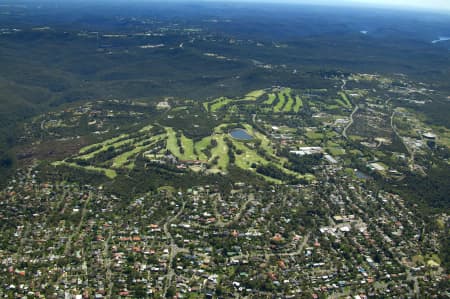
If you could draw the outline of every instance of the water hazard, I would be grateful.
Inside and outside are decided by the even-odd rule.
[[[230,131],[230,135],[234,138],[240,140],[252,140],[253,138],[246,130],[238,128],[237,128]]]

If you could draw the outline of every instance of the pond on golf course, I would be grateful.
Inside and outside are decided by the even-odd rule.
[[[245,130],[240,128],[236,128],[230,131],[230,135],[234,138],[240,140],[251,140],[254,138]]]

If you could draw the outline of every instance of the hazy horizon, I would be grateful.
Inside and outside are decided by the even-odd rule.
[[[255,0],[176,0],[168,0],[164,1],[160,0],[69,0],[65,1],[55,0],[47,0],[49,2],[60,4],[69,3],[93,3],[97,2],[128,3],[139,2],[143,3],[160,2],[174,3],[178,2],[189,3],[215,2],[230,3],[260,3],[283,4],[297,4],[308,5],[346,7],[350,6],[359,7],[388,8],[399,10],[419,10],[432,11],[446,13],[450,13],[450,0],[429,0],[425,2],[420,0],[344,0],[340,1],[332,0]],[[39,4],[45,2],[46,0],[24,0],[22,1],[0,0],[0,4],[5,3],[17,4],[25,2],[35,3]]]
[[[420,0],[344,0],[340,1],[332,0],[317,0],[313,1],[309,0],[233,0],[228,1],[224,0],[199,0],[195,1],[185,0],[175,0],[173,1],[194,2],[232,2],[236,3],[240,2],[247,3],[261,3],[284,4],[295,4],[325,6],[347,7],[352,6],[350,7],[382,8],[409,11],[413,10],[418,11],[431,11],[445,13],[450,13],[450,0],[431,0],[424,2]],[[153,0],[139,0],[137,1],[148,2]]]

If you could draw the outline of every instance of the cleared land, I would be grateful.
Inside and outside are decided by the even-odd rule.
[[[352,105],[346,94],[343,92],[339,92],[340,99],[337,99],[336,102],[343,107],[351,109],[352,107]]]
[[[301,109],[303,106],[303,102],[299,95],[295,96],[295,105],[293,109],[295,113],[298,113]]]
[[[178,133],[179,137],[177,137],[177,133],[172,129],[174,128],[166,127],[167,137],[167,142],[166,149],[168,150],[175,156],[179,159],[184,161],[191,160],[197,160],[197,155],[194,154],[194,144],[193,140],[188,138],[182,133]],[[181,146],[178,146],[180,142]]]
[[[256,100],[260,97],[265,94],[265,91],[263,90],[255,90],[245,95],[244,100]]]
[[[268,98],[267,100],[263,102],[263,104],[270,105],[272,105],[274,101],[275,101],[277,97],[276,94],[272,93],[270,93],[269,95],[268,93]]]
[[[313,177],[300,174],[283,167],[289,161],[285,158],[277,156],[271,139],[247,123],[242,124],[230,123],[225,122],[214,128],[212,134],[195,141],[185,135],[182,129],[176,129],[170,126],[152,125],[147,126],[135,133],[122,135],[82,148],[77,156],[71,157],[84,163],[77,164],[64,161],[54,163],[55,166],[62,165],[102,173],[113,180],[117,175],[116,170],[123,169],[132,170],[135,166],[136,157],[145,152],[153,152],[152,158],[163,158],[167,151],[171,152],[180,162],[195,161],[201,161],[206,164],[204,168],[199,165],[189,165],[190,169],[196,171],[204,170],[208,173],[227,172],[231,163],[230,159],[234,155],[234,165],[240,168],[254,173],[270,182],[281,183],[280,179],[261,174],[256,171],[258,165],[262,166],[271,165],[290,177],[311,179]],[[303,105],[301,98],[293,93],[291,89],[287,88],[268,94],[263,102],[271,106],[272,111],[281,113],[298,112]],[[230,103],[242,101],[256,101],[267,93],[263,90],[255,90],[238,99],[232,99],[224,97],[218,98],[210,102],[203,103],[204,108],[210,112],[218,111]],[[235,126],[244,128],[255,139],[247,141],[237,140],[230,137],[228,131]],[[311,139],[321,139],[325,137],[321,132],[309,132],[305,135]],[[338,144],[329,144],[330,151],[338,156]],[[109,165],[109,169],[104,165]]]
[[[287,99],[287,101],[283,109],[283,112],[290,112],[292,109],[295,101],[291,94],[289,93],[285,93],[285,95]]]
[[[194,144],[193,140],[188,138],[182,134],[180,140],[181,138],[181,142],[183,150],[184,150],[183,157],[186,160],[196,160],[197,158],[195,154],[194,153]]]
[[[59,161],[52,163],[52,165],[57,166],[64,166],[71,167],[84,170],[103,174],[109,178],[114,179],[117,175],[116,171],[109,169],[91,166],[81,166],[75,163],[70,163],[63,161]]]
[[[205,110],[212,112],[215,112],[225,106],[232,102],[233,100],[229,98],[223,97],[220,98],[215,100],[211,102],[205,103],[204,104]],[[208,108],[209,106],[209,110]]]
[[[211,139],[213,139],[209,136],[208,136],[197,142],[195,142],[194,147],[194,149],[196,153],[198,156],[199,160],[203,161],[207,161],[208,159],[208,158],[204,152],[207,147],[211,144]]]
[[[216,166],[222,171],[226,171],[230,162],[229,163],[228,151],[228,147],[225,142],[224,139],[224,135],[217,135],[213,137],[217,140],[217,146],[215,147],[211,150],[212,156],[209,162],[217,161],[217,163],[213,163],[213,169],[215,165]]]
[[[264,104],[272,106],[272,111],[276,113],[284,112],[286,113],[293,112],[297,113],[301,110],[303,106],[303,102],[299,95],[295,95],[290,88],[286,88],[281,91],[274,93],[269,94],[267,100],[262,103]]]
[[[129,135],[127,134],[123,134],[119,136],[111,139],[106,140],[100,143],[90,145],[82,148],[79,152],[80,154],[84,154],[89,152],[93,149],[100,147],[106,149],[110,145],[119,141],[128,139],[129,137]]]
[[[272,164],[281,171],[287,175],[299,178],[308,178],[283,167],[287,160],[276,155],[272,146],[272,142],[268,137],[256,130],[249,124],[241,124],[255,139],[251,141],[240,141],[229,137],[228,133],[223,131],[223,127],[231,124],[222,124],[214,129],[214,133],[210,136],[205,137],[197,142],[187,137],[180,131],[176,131],[170,127],[164,127],[165,133],[145,138],[139,138],[138,142],[136,138],[125,138],[129,136],[122,135],[89,147],[92,149],[100,147],[100,148],[90,153],[78,156],[74,158],[87,160],[96,156],[111,147],[115,149],[121,146],[132,146],[131,150],[119,154],[104,163],[110,163],[111,169],[106,168],[95,165],[82,166],[75,163],[70,163],[63,161],[54,163],[55,166],[62,165],[102,173],[111,179],[113,179],[118,175],[114,169],[132,169],[134,166],[134,158],[139,154],[153,149],[158,142],[165,141],[166,145],[163,149],[159,150],[159,155],[163,155],[166,150],[168,150],[181,161],[196,160],[200,160],[208,164],[210,173],[222,172],[226,172],[230,164],[229,148],[225,139],[228,138],[233,145],[233,151],[235,158],[234,164],[238,167],[242,169],[251,171],[270,182],[275,183],[282,183],[279,179],[273,178],[257,173],[255,166]],[[259,149],[253,145],[256,140],[259,144]],[[141,132],[148,135],[149,130]],[[215,143],[211,143],[214,138]]]
[[[278,101],[273,110],[275,111],[273,112],[280,112],[285,103],[285,98],[284,93],[278,93],[277,97],[278,99]]]
[[[148,141],[146,141],[142,142],[138,145],[132,150],[124,153],[115,157],[113,160],[112,168],[119,168],[123,167],[129,162],[130,158],[134,157],[138,154],[145,151],[150,149],[154,146],[157,141],[162,140],[162,139],[165,135],[161,134],[150,138],[153,142],[152,143],[147,145],[143,145],[143,143]]]
[[[221,97],[212,101],[206,102],[203,103],[203,106],[206,111],[211,112],[215,112],[219,110],[225,106],[233,102],[240,101],[255,101],[266,93],[265,92],[264,90],[257,90],[250,92],[247,94],[241,99],[232,99],[225,97]]]

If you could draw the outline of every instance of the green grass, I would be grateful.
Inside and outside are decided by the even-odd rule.
[[[298,113],[300,111],[303,106],[303,102],[301,98],[297,95],[295,98],[295,105],[293,109],[295,113]]]
[[[363,154],[362,152],[356,149],[352,149],[354,150],[350,150],[349,153],[355,156],[362,156]]]
[[[248,148],[245,144],[238,141],[232,143],[236,146],[235,147],[243,152],[240,156],[236,154],[236,160],[235,162],[236,166],[245,170],[249,170],[256,173],[260,176],[271,182],[276,183],[281,183],[280,180],[262,175],[256,172],[256,169],[250,167],[253,163],[257,165],[266,165],[270,162],[258,154],[255,150]],[[274,160],[272,161],[273,165],[286,174],[299,178],[303,177],[303,176],[293,171],[287,169],[282,166],[283,161],[275,156],[268,153]]]
[[[136,148],[128,152],[126,152],[114,158],[113,161],[112,167],[115,168],[120,168],[122,167],[128,162],[129,158],[133,157],[135,155],[144,150],[144,147],[136,147]]]
[[[183,135],[181,135],[181,143],[184,150],[184,152],[181,156],[182,160],[196,160],[197,158],[197,157],[194,153],[194,144],[193,140],[188,138]]]
[[[292,91],[289,87],[280,92],[277,93],[278,101],[274,107],[273,111],[275,112],[279,112],[283,111],[284,112],[288,112],[292,111],[295,101],[296,103],[296,99],[294,99],[292,95]]]
[[[207,161],[207,157],[203,152],[203,150],[207,148],[211,143],[211,139],[213,139],[209,136],[208,136],[199,141],[194,144],[194,147],[196,151],[200,161]]]
[[[250,167],[253,163],[262,165],[266,165],[270,162],[263,157],[258,154],[257,151],[250,148],[244,143],[237,140],[232,140],[235,147],[243,152],[240,156],[236,154],[236,160],[235,164],[239,167],[246,170],[250,170],[256,173],[256,170]],[[279,169],[285,173],[299,178],[303,177],[303,176],[293,171],[287,169],[282,166],[288,159],[283,159],[276,156],[272,148],[270,139],[266,136],[255,130],[251,125],[247,124],[242,124],[248,132],[257,139],[261,141],[260,148],[264,150],[268,156],[272,157],[272,163]],[[281,181],[273,178],[269,178],[269,181],[277,183],[281,183]],[[266,179],[268,179],[268,177],[258,174]]]
[[[220,135],[215,135],[214,137],[217,141],[217,146],[215,147],[211,150],[212,156],[210,160],[211,161],[216,157],[218,157],[218,163],[219,164],[215,165],[223,171],[226,171],[228,167],[229,163],[228,151],[228,147],[225,142],[223,138],[224,138],[224,134]]]
[[[159,135],[157,135],[150,138],[150,140],[154,141],[154,142],[148,145],[143,146],[144,141],[137,145],[136,146],[133,150],[126,152],[114,158],[113,161],[112,167],[115,168],[120,168],[124,166],[128,161],[130,158],[140,153],[150,149],[154,146],[157,141],[161,140],[161,138],[165,135],[163,134]]]
[[[271,155],[275,155],[273,150],[272,147],[272,143],[270,139],[268,137],[254,129],[251,125],[247,124],[243,124],[244,127],[250,135],[254,136],[257,139],[261,141],[261,148],[262,148]]]
[[[294,99],[291,94],[291,93],[286,92],[285,95],[286,98],[287,96],[287,102],[283,109],[283,112],[290,112],[292,110],[294,103],[295,100]]]
[[[230,103],[231,103],[236,100],[224,97],[219,98],[209,102],[205,102],[202,104],[204,108],[207,112],[215,112],[219,110]],[[255,101],[266,93],[265,92],[264,90],[255,90],[251,92],[250,92],[244,96],[241,100],[250,101]]]
[[[134,138],[128,138],[130,134],[122,134],[122,135],[103,141],[103,142],[87,146],[83,148],[79,151],[80,156],[77,158],[84,160],[88,160],[103,152],[107,151],[109,147],[114,147],[112,148],[117,149],[125,145],[134,144],[136,139]],[[140,130],[139,133],[147,134],[154,126],[148,125]],[[90,150],[100,146],[102,147],[98,149],[89,153],[86,153]]]
[[[182,134],[181,135],[180,139],[182,147],[183,147],[184,153],[181,153],[180,148],[177,142],[176,132],[170,127],[166,127],[167,137],[167,142],[166,149],[170,151],[176,157],[181,160],[196,160],[197,156],[194,153],[194,144],[193,140],[188,138]]]
[[[134,168],[134,163],[129,159],[132,157],[143,151],[150,149],[158,141],[166,134],[162,134],[150,137],[151,144],[147,145],[143,145],[149,140],[146,139],[136,143],[136,138],[128,138],[129,134],[122,134],[120,136],[106,140],[102,142],[88,146],[80,150],[81,155],[75,158],[84,160],[88,160],[103,152],[108,150],[109,146],[115,149],[131,144],[134,148],[117,156],[110,160],[113,168],[121,168],[125,167],[130,168]],[[100,172],[107,176],[108,178],[113,179],[117,176],[116,170],[99,167],[93,165],[85,166],[81,166],[75,163],[70,163],[63,161],[53,163],[54,166],[63,165],[79,169],[83,169],[89,171]],[[150,125],[142,128],[139,132],[144,133],[144,137],[154,127]],[[101,148],[90,153],[85,153],[97,146],[101,146]]]
[[[335,103],[337,103],[341,106],[345,108],[348,108],[345,103],[341,100],[339,99],[334,100],[337,102]]]
[[[283,93],[278,93],[278,97],[279,101],[277,103],[274,108],[274,112],[280,112],[285,103],[285,98]]]
[[[329,140],[326,142],[326,146],[329,147],[338,147],[341,145],[337,143]]]
[[[347,96],[344,92],[340,92],[338,93],[341,99],[337,99],[336,102],[340,105],[346,108],[352,109],[352,105]]]
[[[211,112],[215,112],[228,104],[234,100],[224,97],[219,98],[219,99],[212,102],[211,101],[210,110]]]
[[[263,90],[254,90],[256,91],[249,92],[249,93],[245,95],[244,100],[256,100],[260,97],[265,94],[265,91]]]
[[[244,143],[237,141],[232,141],[237,149],[242,151],[242,154],[238,155],[236,153],[236,157],[235,164],[236,166],[242,169],[251,171],[255,173],[267,181],[271,183],[280,184],[283,182],[282,181],[271,177],[266,176],[256,172],[256,169],[251,167],[252,164],[261,165],[267,165],[269,162],[262,157],[254,150],[247,147]],[[284,171],[285,169],[278,165],[276,166]]]
[[[286,112],[291,112],[292,108],[292,107],[294,104],[294,100],[291,96],[290,94],[289,94],[284,95],[288,98],[288,100],[286,104],[287,105],[284,105],[283,111]]]
[[[221,128],[230,124],[222,124],[214,129],[214,135],[205,137],[196,143],[191,139],[182,134],[177,138],[177,131],[170,127],[165,127],[166,133],[150,137],[151,143],[146,145],[149,139],[142,140],[138,142],[133,138],[125,139],[125,135],[120,138],[114,138],[103,142],[100,149],[92,153],[83,155],[85,158],[107,149],[110,146],[117,148],[126,144],[133,144],[133,149],[117,156],[112,159],[112,169],[93,166],[80,166],[74,163],[68,163],[64,161],[54,164],[57,165],[66,165],[70,167],[101,173],[113,180],[117,175],[114,169],[125,168],[133,169],[134,165],[133,158],[137,155],[152,148],[159,141],[166,138],[166,148],[180,160],[197,160],[208,161],[211,167],[209,172],[223,172],[227,171],[230,164],[228,153],[228,147],[225,141],[225,137],[228,136],[228,132],[222,132]],[[256,149],[251,148],[252,142],[246,142],[230,139],[233,143],[235,148],[243,153],[239,154],[235,153],[235,165],[242,169],[251,171],[268,182],[279,184],[284,182],[277,179],[265,176],[257,173],[255,168],[251,168],[252,164],[261,165],[266,165],[270,162],[264,157],[266,155],[271,157],[271,161],[275,166],[286,174],[300,178],[301,175],[283,167],[287,159],[277,157],[272,147],[272,142],[268,137],[256,130],[249,124],[241,124],[245,129],[260,142],[260,147],[266,154],[261,156]],[[211,144],[212,137],[217,141],[217,146],[211,149],[211,156],[209,159],[203,151]],[[142,128],[142,132],[147,132],[151,127]],[[180,143],[184,151],[182,154],[177,143]],[[212,164],[213,159],[217,161],[217,164]],[[291,107],[295,103],[292,99]]]
[[[107,148],[110,144],[114,143],[120,140],[128,138],[130,136],[127,134],[123,134],[119,136],[111,139],[106,140],[102,142],[90,145],[87,146],[80,149],[79,154],[83,154],[89,151],[93,148],[100,146],[105,147]]]
[[[204,109],[208,112],[209,110],[208,106],[209,108],[209,102],[204,102],[203,105]]]
[[[233,143],[237,149],[241,150],[243,152],[240,156],[236,154],[236,159],[235,163],[238,167],[246,170],[250,170],[254,171],[255,170],[250,167],[253,163],[262,165],[266,165],[268,163],[265,159],[258,155],[256,151],[249,148],[243,143],[241,142],[237,142],[233,141]]]
[[[259,173],[255,173],[260,177],[261,177],[268,182],[273,184],[277,184],[279,185],[283,183],[281,180],[266,176]]]
[[[366,138],[356,135],[350,135],[349,138],[350,140],[355,141],[361,141],[365,139]]]
[[[340,94],[342,98],[348,107],[352,107],[352,105],[346,94],[342,92],[341,94]]]
[[[270,105],[274,104],[273,103],[276,99],[276,95],[274,93],[270,93],[269,95],[268,93],[268,98],[267,100],[263,102],[263,104]]]
[[[146,132],[150,131],[153,127],[152,125],[148,125],[139,130],[139,132]]]
[[[339,147],[327,147],[326,150],[333,156],[341,156],[346,154],[345,150]]]
[[[180,152],[179,148],[177,144],[177,140],[176,133],[172,128],[168,127],[165,128],[167,135],[167,140],[166,149],[168,150],[174,155],[178,157],[180,156]]]
[[[101,172],[107,176],[108,178],[113,179],[116,177],[117,177],[117,175],[116,171],[112,170],[113,169],[108,169],[91,166],[87,166],[85,167],[81,167],[89,171],[100,172]]]
[[[134,137],[130,139],[120,140],[120,141],[113,143],[108,143],[104,145],[103,146],[103,147],[97,150],[87,154],[79,156],[78,158],[83,160],[87,160],[91,159],[97,155],[98,154],[107,151],[109,147],[114,147],[112,148],[117,149],[125,145],[133,144],[135,141]]]
[[[342,106],[342,104],[340,105],[331,105],[327,104],[326,107],[327,110],[340,110]],[[337,100],[335,101],[339,101],[341,100]]]
[[[310,131],[311,132],[306,132],[305,135],[308,139],[317,140],[323,139],[324,135],[323,134],[318,132],[314,132]]]
[[[109,169],[91,166],[82,166],[78,165],[75,163],[70,163],[63,161],[60,161],[52,163],[52,165],[57,166],[66,166],[83,170],[90,171],[103,174],[110,179],[114,179],[117,175],[116,171]]]

